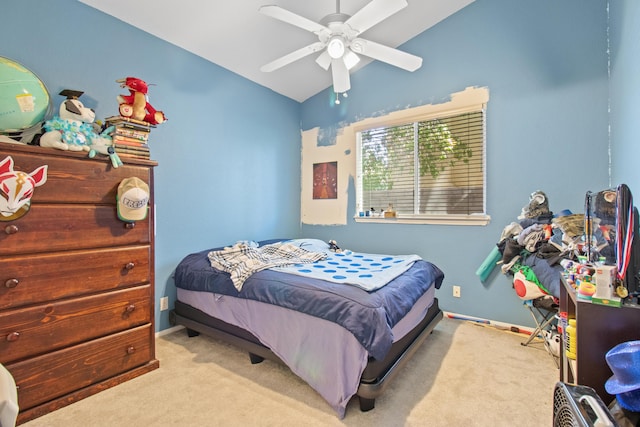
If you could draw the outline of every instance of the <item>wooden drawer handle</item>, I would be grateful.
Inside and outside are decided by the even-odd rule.
[[[19,284],[19,280],[15,278],[10,279],[6,280],[5,285],[5,287],[10,288],[15,288]]]
[[[132,355],[130,354],[134,354],[136,352],[136,348],[134,346],[130,346],[128,347],[127,348],[127,354]]]
[[[13,224],[11,225],[7,225],[5,228],[5,233],[9,235],[16,234],[19,230],[18,226]]]
[[[131,304],[127,306],[125,310],[125,314],[129,314],[133,312],[135,310],[136,306],[133,304]]]
[[[134,222],[128,222],[125,224],[125,228],[127,229],[131,229],[135,228],[136,223]]]
[[[18,340],[20,336],[20,333],[18,332],[12,332],[8,334],[6,338],[6,341],[10,342],[14,342]]]
[[[130,262],[126,264],[125,267],[126,270],[131,270],[135,267],[135,263],[131,262]]]

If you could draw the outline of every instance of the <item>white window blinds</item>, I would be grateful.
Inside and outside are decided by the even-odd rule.
[[[397,213],[402,216],[461,215],[483,214],[485,210],[485,173],[484,169],[485,143],[485,112],[483,107],[476,110],[436,117],[387,127],[382,126],[360,131],[358,135],[359,149],[358,179],[357,186],[359,210],[386,209],[391,203]]]

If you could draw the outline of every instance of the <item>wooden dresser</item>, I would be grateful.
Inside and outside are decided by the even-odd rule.
[[[107,157],[89,159],[86,153],[74,153],[45,148],[0,142],[0,162],[10,155],[13,159],[15,170],[30,173],[42,165],[48,165],[47,182],[36,188],[27,214],[12,221],[0,221],[0,361],[14,377],[18,390],[19,412],[18,425],[157,368],[160,363],[155,359],[154,296],[154,248],[153,161],[127,159],[124,166],[113,168]],[[116,208],[117,187],[124,178],[136,176],[150,186],[150,210],[146,219],[129,225],[118,219]]]

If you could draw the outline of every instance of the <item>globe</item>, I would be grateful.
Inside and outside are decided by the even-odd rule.
[[[28,132],[32,128],[39,127],[44,120],[50,105],[50,96],[43,82],[31,71],[13,60],[0,56],[0,134],[10,135],[14,138]]]

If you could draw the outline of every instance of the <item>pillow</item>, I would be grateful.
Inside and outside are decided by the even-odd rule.
[[[256,242],[251,240],[238,240],[234,245],[234,246],[239,245],[244,245],[248,247],[256,248],[260,245]]]
[[[328,243],[318,239],[313,239],[306,238],[302,239],[293,239],[285,242],[301,248],[311,252],[330,252],[330,247]]]

